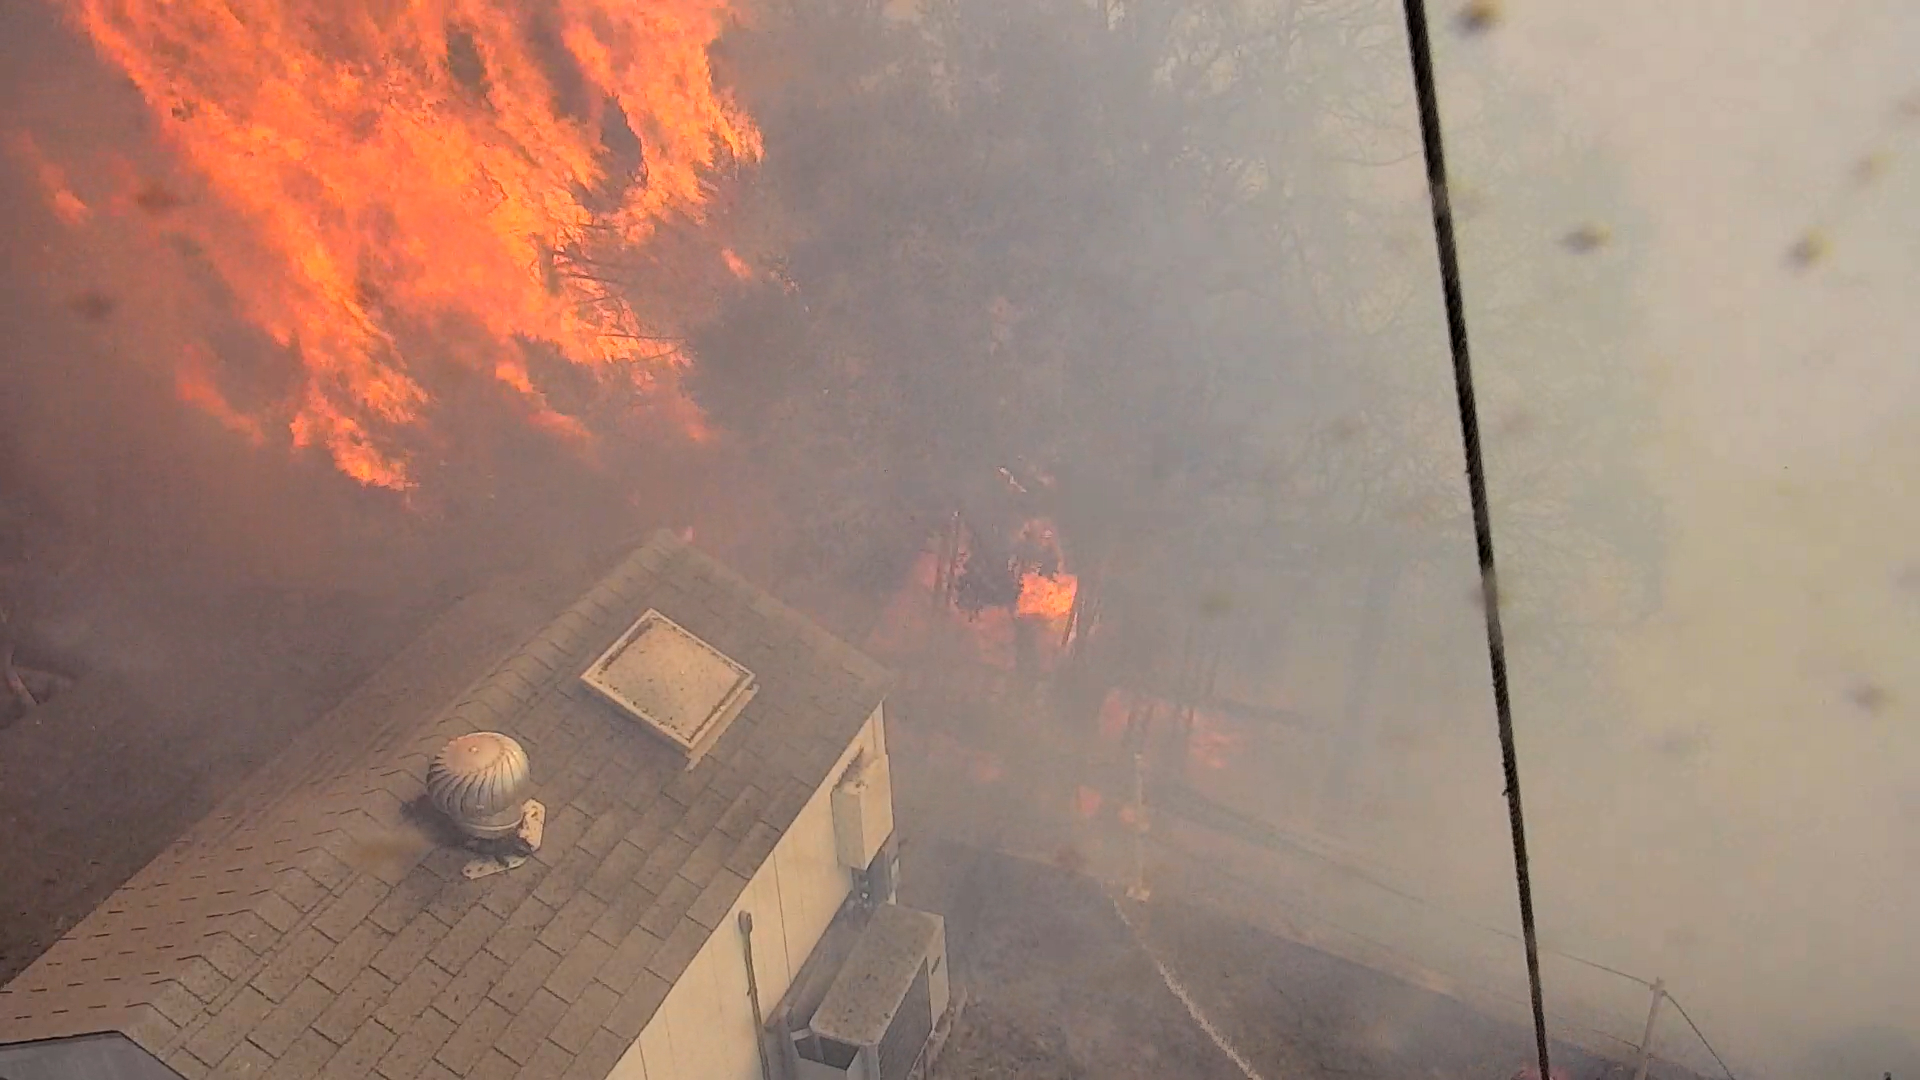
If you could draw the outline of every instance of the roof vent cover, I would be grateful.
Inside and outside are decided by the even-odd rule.
[[[476,732],[453,739],[436,756],[427,771],[426,788],[431,801],[465,833],[478,839],[495,840],[515,835],[522,823],[531,775],[528,755],[513,738],[496,732]]]
[[[749,670],[656,610],[650,609],[584,672],[581,679],[596,692],[688,753],[690,768],[713,746],[758,690],[755,677]]]

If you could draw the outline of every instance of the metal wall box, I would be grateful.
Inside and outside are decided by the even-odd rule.
[[[894,828],[889,758],[885,755],[873,755],[862,753],[832,790],[831,803],[838,857],[844,867],[863,871],[871,864]]]

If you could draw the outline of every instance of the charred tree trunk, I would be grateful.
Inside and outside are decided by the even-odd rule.
[[[952,590],[962,549],[962,517],[956,510],[943,526],[939,539],[932,595],[933,608],[937,612],[945,611],[952,604]]]

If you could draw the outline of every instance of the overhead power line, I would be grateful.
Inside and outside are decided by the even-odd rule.
[[[1725,1062],[1684,1008],[1680,1001],[1668,995],[1667,999],[1671,1002],[1720,1067],[1729,1080],[1735,1080],[1734,1075]]]
[[[1491,522],[1443,142],[1428,23],[1423,0],[1403,0],[1428,182],[1474,525],[1483,606],[1515,865],[1515,872],[1541,1080],[1551,1080],[1549,1053],[1536,929],[1503,634],[1501,626]]]

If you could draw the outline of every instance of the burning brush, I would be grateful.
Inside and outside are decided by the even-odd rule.
[[[534,425],[574,437],[585,422],[552,402],[529,357],[549,354],[624,382],[694,433],[704,429],[674,382],[685,359],[669,333],[627,301],[625,269],[666,223],[703,220],[719,179],[761,157],[760,132],[716,77],[710,52],[734,16],[728,0],[426,2],[422,0],[55,0],[105,60],[137,89],[180,174],[194,177],[191,190],[125,176],[118,192],[70,188],[67,180],[110,175],[111,148],[70,147],[60,160],[21,140],[56,216],[71,228],[95,228],[115,246],[132,232],[110,217],[121,206],[189,241],[222,287],[201,296],[194,275],[156,273],[170,306],[189,311],[228,293],[240,313],[276,343],[301,375],[287,395],[244,411],[193,370],[185,398],[229,426],[317,449],[358,483],[403,491],[416,485],[406,432],[429,422],[438,390],[419,354],[429,353],[495,380]],[[76,309],[91,322],[113,313],[97,296],[83,296]],[[752,271],[746,260],[724,254],[714,261],[739,278]],[[452,323],[473,328],[457,347],[439,329]],[[204,342],[212,327],[187,328]]]

